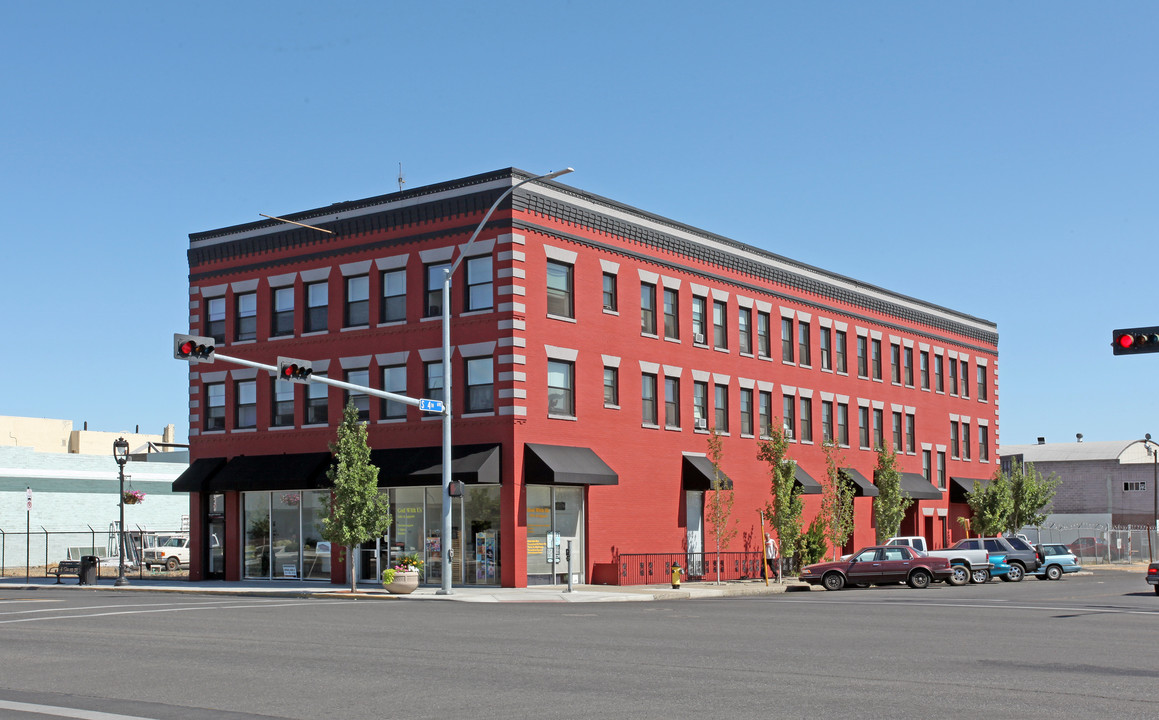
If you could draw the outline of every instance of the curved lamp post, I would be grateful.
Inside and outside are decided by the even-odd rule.
[[[1148,530],[1149,550],[1151,549],[1151,535],[1154,531],[1159,538],[1159,446],[1151,440],[1151,433],[1146,433],[1144,441],[1145,447],[1149,456],[1153,457],[1153,491],[1154,495],[1153,508],[1153,520],[1152,527]],[[1154,553],[1152,550],[1150,559],[1151,563],[1155,561]]]
[[[113,444],[113,456],[119,467],[119,479],[120,483],[119,504],[120,514],[119,537],[120,542],[119,553],[118,576],[114,584],[118,587],[130,584],[125,576],[125,553],[126,549],[124,527],[124,467],[128,459],[129,443],[121,436]]]
[[[452,435],[451,426],[452,410],[450,320],[450,301],[451,275],[460,264],[498,206],[505,198],[521,186],[534,181],[549,180],[574,171],[570,166],[562,170],[528,178],[511,186],[498,197],[479,223],[469,240],[461,249],[457,258],[449,268],[444,269],[442,293],[442,336],[443,400],[444,405],[443,422],[442,465],[442,540],[441,545],[442,583],[438,594],[452,594],[451,581],[451,550],[452,500],[450,494],[452,451]]]

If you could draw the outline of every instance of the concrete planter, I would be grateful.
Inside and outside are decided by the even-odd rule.
[[[389,583],[384,583],[384,588],[389,592],[393,594],[409,594],[414,592],[417,588],[419,584],[419,572],[416,570],[412,571],[397,571],[394,576],[393,582]]]

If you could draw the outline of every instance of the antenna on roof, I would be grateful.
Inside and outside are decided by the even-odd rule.
[[[405,179],[402,171],[401,162],[399,164],[399,173],[397,179],[398,184],[400,193],[403,189],[403,185],[405,184]]]

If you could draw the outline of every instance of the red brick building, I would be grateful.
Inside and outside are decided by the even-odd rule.
[[[694,552],[708,543],[702,508],[712,469],[705,459],[710,427],[723,434],[723,470],[733,483],[738,534],[731,550],[759,549],[758,511],[769,498],[768,468],[756,459],[760,436],[773,427],[787,427],[806,500],[805,523],[817,513],[825,467],[822,440],[832,437],[857,488],[855,546],[872,542],[873,446],[896,446],[904,486],[916,499],[902,532],[926,535],[936,547],[961,534],[947,478],[989,478],[997,465],[997,328],[993,323],[810,266],[552,181],[523,185],[501,204],[453,277],[451,340],[453,345],[454,477],[467,483],[464,498],[454,500],[452,582],[510,586],[565,581],[565,567],[547,562],[549,532],[571,541],[576,582],[615,582],[620,553]],[[529,174],[505,170],[293,214],[288,219],[331,230],[334,235],[269,220],[190,235],[190,332],[218,337],[218,352],[273,365],[278,355],[312,360],[316,373],[415,397],[440,397],[442,383],[440,302],[442,267],[452,262],[494,199]],[[175,487],[190,492],[195,544],[192,577],[344,579],[346,558],[320,540],[327,498],[325,468],[346,393],[322,384],[291,385],[258,371],[220,362],[189,367],[191,466]],[[389,537],[365,547],[355,565],[361,577],[374,580],[388,553],[425,553],[428,583],[441,579],[441,419],[400,404],[356,396],[395,518]]]

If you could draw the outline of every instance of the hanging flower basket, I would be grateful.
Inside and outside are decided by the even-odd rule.
[[[122,495],[122,500],[125,505],[135,505],[143,502],[145,497],[145,493],[135,490],[125,491]]]
[[[282,493],[281,499],[283,504],[287,506],[299,506],[301,499],[301,494],[297,492]]]

